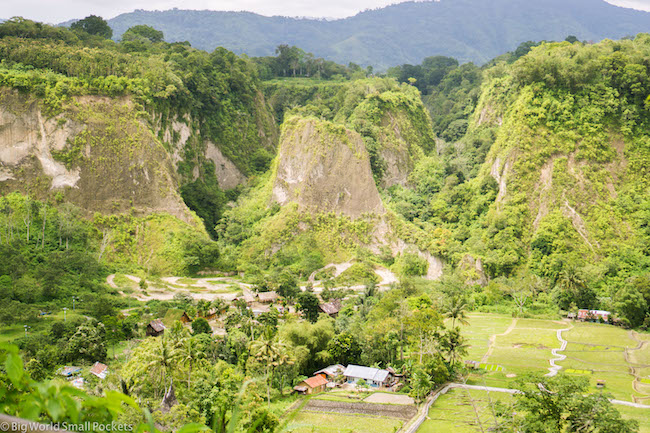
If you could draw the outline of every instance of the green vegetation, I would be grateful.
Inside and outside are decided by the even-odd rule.
[[[467,0],[460,2],[406,2],[379,9],[365,11],[353,17],[332,21],[317,19],[299,19],[277,16],[269,17],[247,12],[225,12],[186,10],[148,11],[140,10],[119,15],[109,21],[117,38],[132,26],[146,24],[164,32],[169,41],[188,41],[194,46],[208,51],[220,46],[251,56],[268,56],[274,53],[278,44],[298,45],[307,51],[342,64],[353,62],[363,65],[373,65],[378,72],[397,64],[416,63],[428,56],[439,54],[456,58],[463,63],[470,61],[481,64],[501,54],[515,49],[521,42],[546,40],[575,34],[580,40],[600,41],[605,38],[619,38],[647,30],[647,17],[640,11],[618,8],[603,1],[579,0],[568,3],[558,3],[550,1],[530,2],[523,7],[515,7],[510,0],[496,0],[489,3],[479,0]],[[311,12],[296,12],[302,16]]]

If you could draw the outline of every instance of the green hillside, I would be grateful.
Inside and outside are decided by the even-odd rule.
[[[523,41],[562,40],[569,35],[576,35],[580,40],[597,41],[607,38],[615,39],[647,30],[650,20],[650,13],[616,7],[602,0],[580,0],[574,1],[546,0],[533,2],[522,0],[498,0],[487,2],[480,0],[441,0],[443,1],[406,2],[379,9],[365,11],[349,18],[334,20],[316,20],[281,17],[267,17],[247,12],[227,12],[182,10],[152,11],[140,10],[120,15],[109,21],[116,39],[131,26],[145,24],[163,31],[170,41],[188,41],[195,47],[207,50],[222,46],[237,53],[244,53],[250,56],[269,56],[279,44],[296,45],[319,56],[345,64],[352,62],[364,65],[374,65],[379,71],[403,63],[418,64],[426,57],[433,55],[451,56],[463,62],[471,61],[481,64],[505,52],[513,50]]]

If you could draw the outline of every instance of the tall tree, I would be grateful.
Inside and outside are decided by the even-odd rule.
[[[75,22],[71,24],[70,28],[73,30],[79,30],[89,34],[99,36],[108,39],[112,37],[113,31],[105,20],[101,17],[94,15],[89,15],[89,16],[81,20]]]

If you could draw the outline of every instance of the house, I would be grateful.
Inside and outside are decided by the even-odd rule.
[[[60,369],[58,373],[63,376],[66,377],[70,377],[74,375],[79,374],[81,371],[81,367],[69,366],[65,366]]]
[[[107,375],[108,371],[108,367],[104,364],[102,363],[96,362],[92,368],[90,369],[90,373],[96,376],[101,379],[105,379]]]
[[[70,381],[71,385],[76,388],[82,390],[84,389],[85,380],[81,376]]]
[[[239,301],[243,301],[249,306],[250,306],[254,303],[255,299],[253,295],[249,290],[245,289],[244,288],[242,296],[240,296],[234,299],[234,300]]]
[[[343,374],[345,370],[345,366],[338,364],[334,364],[336,365],[331,365],[318,371],[313,374],[316,375],[321,375],[330,380],[334,380],[337,377]]]
[[[342,307],[341,300],[339,299],[334,300],[334,301],[326,303],[319,305],[319,309],[324,313],[330,316],[331,317],[336,318]]]
[[[278,300],[278,295],[275,291],[271,291],[269,292],[262,292],[258,293],[258,299],[260,303],[272,303]]]
[[[389,385],[390,377],[390,373],[386,370],[369,367],[354,365],[348,365],[343,374],[345,377],[348,383],[357,383],[361,380],[365,381],[367,385],[375,387],[385,387]]]
[[[165,326],[160,319],[158,319],[151,321],[147,326],[146,331],[146,335],[155,337],[159,336],[163,334],[166,328]]]
[[[163,324],[167,327],[172,327],[175,321],[179,321],[184,324],[190,323],[192,320],[190,316],[188,315],[186,311],[179,309],[171,308],[167,310],[164,318],[162,320]]]
[[[204,317],[207,320],[211,320],[216,319],[217,315],[218,312],[216,308],[211,308],[211,309],[207,311]]]
[[[329,381],[325,377],[321,375],[316,375],[299,383],[294,389],[296,391],[302,394],[308,395],[311,394],[322,392],[324,391]]]
[[[608,323],[611,312],[606,311],[602,310],[590,310],[582,309],[578,311],[577,319],[582,321],[595,320],[601,319]]]

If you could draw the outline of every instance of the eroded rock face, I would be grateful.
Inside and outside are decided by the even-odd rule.
[[[368,213],[383,214],[384,209],[371,172],[369,157],[360,135],[341,126],[313,118],[294,118],[286,121],[281,139],[277,165],[277,172],[273,187],[273,200],[281,204],[296,202],[303,210],[322,212],[333,212],[355,217]]]
[[[60,192],[71,202],[90,212],[117,213],[132,210],[143,213],[167,212],[187,222],[194,220],[177,192],[178,184],[171,158],[146,125],[139,119],[128,97],[116,99],[85,96],[70,103],[61,114],[53,117],[46,114],[39,100],[10,90],[1,90],[0,95],[0,193],[15,191],[30,192],[36,199]]]

